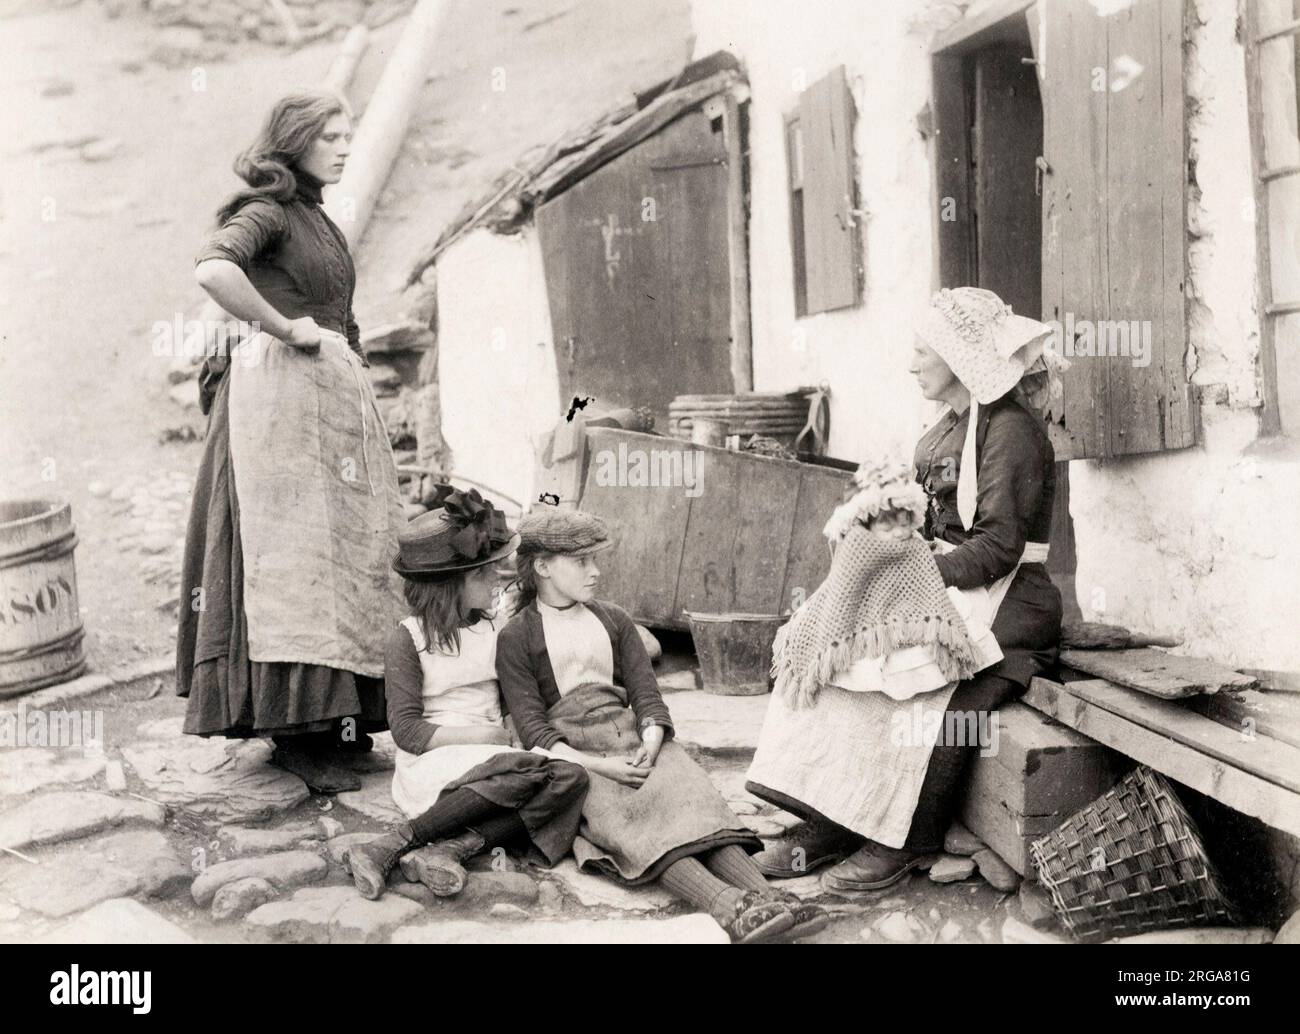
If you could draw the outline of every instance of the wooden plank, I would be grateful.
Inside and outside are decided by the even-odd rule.
[[[1158,0],[1131,6],[1109,20],[1110,52],[1146,67],[1127,87],[1110,90],[1108,162],[1111,319],[1152,325],[1150,363],[1142,368],[1123,356],[1110,357],[1110,453],[1117,456],[1187,447],[1195,442],[1193,399],[1185,369],[1187,338],[1184,284],[1186,241],[1186,153],[1184,104],[1182,0]],[[1113,62],[1112,75],[1124,73]]]
[[[1062,648],[1089,649],[1126,649],[1149,646],[1175,647],[1182,643],[1175,637],[1135,633],[1124,627],[1116,624],[1067,619],[1062,622],[1061,643]]]
[[[971,221],[969,131],[969,112],[963,59],[958,55],[935,55],[932,61],[932,91],[935,134],[934,142],[936,195],[938,201],[935,221],[939,262],[939,286],[951,288],[971,284],[975,279],[974,242]]]
[[[822,529],[831,512],[841,503],[844,490],[852,481],[852,473],[800,463],[799,489],[796,505],[797,519],[792,527],[787,549],[788,561],[781,599],[783,610],[793,610],[815,591],[830,571],[830,554],[826,539],[822,535]]]
[[[662,437],[608,429],[587,430],[588,453],[587,470],[580,507],[609,521],[617,545],[599,556],[599,565],[602,571],[600,596],[624,607],[641,623],[665,627],[684,627],[675,614],[674,604],[691,499],[678,487],[638,487],[631,485],[601,485],[601,453],[617,458],[619,447],[664,450],[691,450],[691,445]]]
[[[1070,682],[1065,688],[1068,693],[1182,744],[1300,794],[1300,749],[1257,734],[1251,738],[1172,702],[1154,699],[1101,679]]]
[[[860,229],[852,211],[855,206],[853,147],[853,104],[843,66],[838,66],[827,75],[809,86],[800,97],[799,120],[804,147],[803,214],[808,314],[855,306],[860,299]]]
[[[1201,658],[1180,656],[1149,648],[1116,650],[1091,650],[1063,649],[1059,655],[1062,664],[1161,699],[1178,699],[1203,693],[1214,693],[1226,688],[1250,688],[1257,684],[1255,679]]]
[[[750,302],[750,278],[748,244],[748,200],[745,193],[745,156],[743,148],[741,111],[735,96],[729,91],[724,96],[724,131],[726,148],[728,240],[729,263],[731,278],[731,368],[733,389],[736,393],[753,389],[752,338]]]
[[[1105,23],[1085,0],[1057,0],[1042,9],[1045,34],[1044,61],[1046,81],[1042,86],[1044,105],[1044,155],[1049,168],[1043,179],[1043,275],[1042,298],[1044,319],[1068,326],[1070,316],[1076,321],[1105,319],[1107,311],[1106,191],[1102,170],[1106,169],[1107,113],[1106,90],[1094,90],[1092,70],[1108,66]],[[1065,374],[1065,440],[1054,434],[1058,460],[1104,456],[1109,433],[1106,423],[1107,366],[1085,358],[1075,358]],[[1073,343],[1062,340],[1067,351]]]
[[[697,453],[705,457],[702,493],[691,501],[675,610],[711,613],[740,612],[774,614],[781,612],[789,540],[795,519],[800,465],[714,448],[695,446]]]
[[[1187,706],[1204,716],[1244,734],[1263,736],[1300,748],[1300,696],[1284,692],[1265,692],[1257,690],[1243,690],[1189,698]]]
[[[1071,688],[1036,677],[1023,699],[1025,703],[1092,738],[1227,806],[1295,836],[1300,836],[1300,795],[1218,759],[1210,757],[1193,747],[1177,742],[1074,695]]]

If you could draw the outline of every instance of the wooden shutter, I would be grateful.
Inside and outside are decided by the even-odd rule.
[[[804,153],[802,191],[807,293],[807,310],[810,314],[853,306],[860,302],[860,233],[855,215],[854,167],[852,138],[854,107],[842,65],[804,91],[799,100],[798,117]]]
[[[1075,357],[1065,379],[1065,441],[1058,441],[1057,458],[1105,457],[1181,448],[1195,444],[1195,411],[1185,369],[1186,142],[1183,79],[1183,5],[1181,0],[1144,0],[1102,17],[1088,0],[1057,0],[1040,6],[1045,38],[1040,58],[1044,112],[1043,283],[1044,318],[1060,320],[1151,323],[1150,365],[1135,366],[1131,355]]]

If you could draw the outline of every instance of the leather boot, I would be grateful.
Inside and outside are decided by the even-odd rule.
[[[331,763],[316,744],[305,746],[287,742],[276,744],[270,759],[271,763],[299,777],[314,793],[329,794],[359,790],[361,786],[361,780],[357,775]]]
[[[862,843],[863,838],[841,827],[821,822],[806,821],[790,828],[783,836],[768,843],[764,850],[752,856],[754,862],[766,877],[778,879],[786,879],[804,876],[829,863],[838,862]]]
[[[859,849],[822,876],[822,887],[829,892],[844,896],[883,889],[899,881],[912,870],[929,868],[935,860],[935,853],[893,848],[868,840]]]
[[[404,855],[420,845],[409,824],[404,823],[367,844],[351,847],[345,852],[343,861],[345,869],[352,875],[357,889],[367,898],[373,900],[382,896],[388,876]]]
[[[473,830],[468,829],[453,837],[437,841],[403,856],[400,861],[402,872],[408,881],[422,883],[438,897],[449,897],[460,893],[466,883],[467,875],[462,863],[486,848],[485,838]]]

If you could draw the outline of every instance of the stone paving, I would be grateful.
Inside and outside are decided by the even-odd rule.
[[[389,794],[394,748],[388,735],[377,736],[375,752],[352,759],[364,786],[333,798],[313,796],[299,779],[268,764],[269,746],[263,741],[206,740],[182,735],[179,713],[137,721],[119,743],[87,749],[41,747],[0,749],[0,941],[198,941],[350,943],[726,942],[725,934],[710,917],[696,914],[657,885],[629,889],[578,870],[571,858],[545,872],[503,855],[475,859],[463,894],[444,900],[395,872],[383,899],[368,902],[355,891],[341,861],[348,847],[378,835],[398,816]],[[841,942],[1057,942],[1064,939],[1040,890],[1025,885],[971,833],[954,827],[947,854],[930,871],[877,894],[849,901],[824,894],[817,874],[786,882],[782,888],[828,907],[834,921],[812,940]],[[695,688],[693,673],[677,671],[663,680],[680,739],[707,770],[722,793],[760,836],[776,836],[795,821],[744,791],[744,777],[766,706],[766,698],[723,698]],[[164,698],[162,710],[176,712],[180,702]]]

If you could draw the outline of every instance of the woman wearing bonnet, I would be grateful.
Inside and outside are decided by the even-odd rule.
[[[1042,322],[1015,315],[994,293],[973,287],[938,291],[917,328],[911,369],[925,398],[946,403],[946,413],[919,439],[910,472],[925,498],[888,464],[864,464],[855,479],[855,493],[826,525],[835,553],[831,573],[782,631],[774,650],[776,686],[747,783],[749,791],[805,819],[754,859],[770,877],[796,877],[837,862],[822,878],[826,889],[845,894],[886,888],[939,852],[962,788],[962,774],[975,743],[965,716],[976,712],[984,734],[998,706],[1017,697],[1056,660],[1061,620],[1061,597],[1045,571],[1054,495],[1054,454],[1040,416],[1060,395],[1060,360],[1043,350],[1052,330]]]

